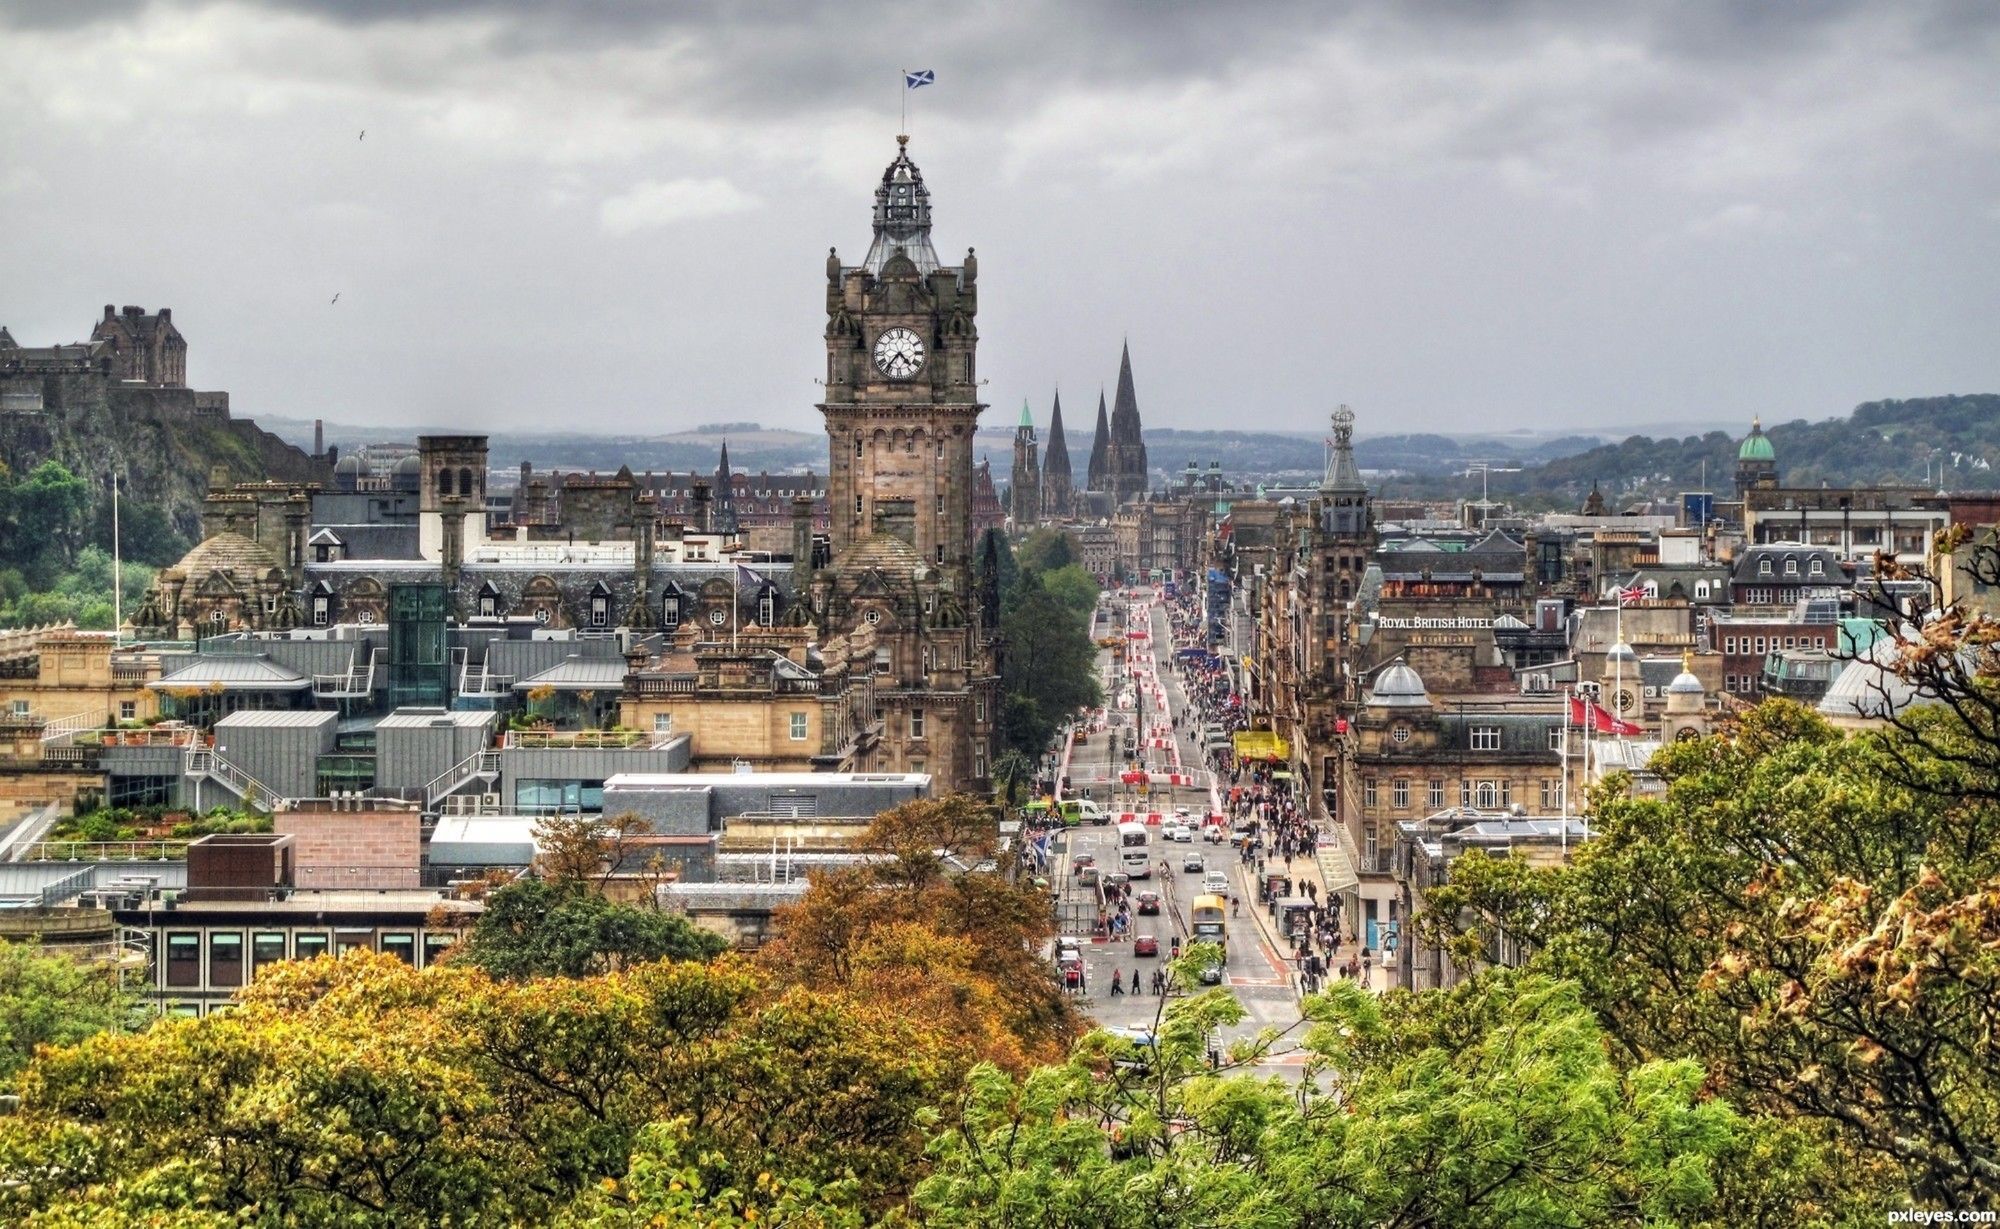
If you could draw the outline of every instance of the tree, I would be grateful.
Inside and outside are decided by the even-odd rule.
[[[778,989],[740,964],[657,963],[580,980],[498,982],[462,963],[415,970],[390,957],[354,952],[341,959],[280,965],[241,993],[234,1010],[45,1053],[23,1076],[19,1110],[0,1118],[0,1218],[11,1224],[530,1224],[560,1222],[574,1207],[578,1223],[617,1223],[626,1179],[642,1198],[678,1196],[661,1166],[696,1175],[703,1214],[737,1212],[746,1222],[815,1191],[833,1226],[842,1208],[884,1209],[908,1189],[920,1156],[919,1112],[946,1095],[938,1077],[951,1044],[896,1015],[838,995]],[[733,1188],[771,1194],[767,1203],[726,1193]],[[787,1175],[776,1187],[754,1175]]]
[[[462,958],[496,978],[512,980],[553,977],[577,978],[663,959],[705,961],[720,955],[729,946],[723,938],[675,914],[613,902],[576,881],[530,879],[514,882],[488,895],[484,911],[468,938]]]
[[[1001,728],[1009,746],[1029,756],[1041,756],[1058,725],[1079,711],[1100,704],[1103,696],[1094,671],[1096,649],[1088,633],[1088,614],[1081,614],[1044,588],[1037,573],[1024,571],[1015,602],[1002,618],[1002,631],[1007,645],[1001,683],[1004,696]]]
[[[114,964],[88,964],[63,953],[46,951],[34,945],[0,940],[0,1083],[11,1079],[32,1057],[38,1047],[71,1045],[95,1034],[120,1028],[130,1022],[137,1008],[137,998],[120,985]]]
[[[1086,620],[1095,608],[1101,591],[1095,580],[1078,564],[1072,563],[1058,569],[1040,574],[1041,583],[1061,604]]]
[[[1015,1072],[1058,1057],[1076,1033],[1074,1008],[1058,989],[1039,953],[1053,931],[1045,896],[977,866],[992,854],[998,831],[990,808],[962,797],[911,802],[880,815],[856,845],[883,855],[869,865],[815,875],[800,900],[779,913],[776,939],[761,950],[756,961],[782,984],[843,993],[957,1039],[959,1074],[983,1058]]]
[[[1953,779],[1960,767],[1933,759],[1899,730],[1846,738],[1794,703],[1768,700],[1722,736],[1669,746],[1652,763],[1668,787],[1662,797],[1632,797],[1618,784],[1595,799],[1594,837],[1565,868],[1534,869],[1508,858],[1462,858],[1417,925],[1471,965],[1504,930],[1534,953],[1527,967],[1574,980],[1627,1064],[1687,1055],[1707,1065],[1717,1087],[1744,1111],[1796,1122],[1835,1145],[1841,1159],[1819,1183],[1822,1203],[1870,1208],[1892,1187],[1925,1206],[1991,1206],[2000,1200],[2000,1059],[1993,1022],[2000,1018],[2000,806],[1976,794],[1953,794],[1898,779],[1913,771],[1933,784]],[[1914,719],[1921,723],[1952,720],[1935,711]]]
[[[920,1222],[939,1226],[1118,1225],[1290,1226],[1295,1225],[1639,1225],[1691,1219],[1713,1198],[1716,1163],[1739,1137],[1737,1115],[1700,1095],[1701,1070],[1694,1063],[1653,1064],[1622,1074],[1608,1061],[1593,1019],[1570,986],[1530,979],[1489,984],[1447,1016],[1406,999],[1384,1003],[1345,981],[1309,1001],[1303,1077],[1296,1085],[1237,1073],[1279,1043],[1274,1031],[1235,1045],[1222,1069],[1212,1069],[1207,1056],[1217,1030],[1240,1021],[1244,1009],[1227,991],[1216,989],[1164,1005],[1149,1045],[1098,1032],[1084,1039],[1066,1062],[1015,1081],[987,1067],[973,1073],[969,1098],[932,1136],[935,1171],[920,1184],[913,1200]],[[1184,986],[1217,950],[1200,944],[1173,966]],[[1320,1083],[1337,1078],[1337,1096]]]
[[[1024,789],[1034,782],[1036,774],[1036,762],[1010,743],[1008,749],[1001,752],[996,758],[993,765],[994,779],[1001,788],[1001,796],[1004,804],[1011,807],[1019,805]]]
[[[58,462],[46,459],[17,484],[11,501],[22,540],[40,561],[54,560],[65,566],[73,561],[81,540],[90,501],[88,484]]]
[[[1014,554],[1014,558],[1022,572],[1051,572],[1076,562],[1076,550],[1066,531],[1052,527],[1042,527],[1029,533]]]

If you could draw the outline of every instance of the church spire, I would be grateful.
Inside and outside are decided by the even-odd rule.
[[[1105,489],[1107,462],[1111,431],[1105,397],[1101,388],[1095,430],[1087,477],[1088,488],[1093,491]]]

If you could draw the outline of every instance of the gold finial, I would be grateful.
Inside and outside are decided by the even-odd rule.
[[[898,134],[897,139],[900,149],[905,149],[910,139],[907,134]]]
[[[1692,673],[1692,649],[1684,649],[1683,658],[1683,673]]]

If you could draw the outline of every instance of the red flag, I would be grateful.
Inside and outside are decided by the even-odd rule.
[[[1580,726],[1587,724],[1586,701],[1578,695],[1572,694],[1568,698],[1568,721],[1571,726]]]
[[[1588,702],[1593,727],[1597,732],[1626,736],[1632,736],[1644,733],[1643,727],[1624,721],[1594,702]]]

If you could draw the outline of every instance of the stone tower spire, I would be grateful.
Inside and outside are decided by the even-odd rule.
[[[733,500],[733,479],[729,461],[726,437],[721,446],[718,466],[715,476],[715,495],[714,516],[716,532],[731,534],[738,532],[739,526]]]
[[[1042,462],[1042,515],[1044,519],[1064,518],[1071,515],[1073,503],[1073,473],[1063,425],[1059,391],[1057,391]]]
[[[1149,469],[1133,381],[1129,348],[1128,342],[1122,347],[1120,367],[1110,419],[1112,440],[1109,461],[1111,488],[1114,492],[1114,503],[1121,504],[1144,496],[1149,488]]]
[[[1009,496],[1009,516],[1018,531],[1034,525],[1039,519],[1042,499],[1041,486],[1041,472],[1035,430],[1029,406],[1025,398],[1015,436]]]
[[[918,274],[926,276],[942,267],[931,240],[931,215],[929,195],[920,171],[907,155],[908,136],[898,136],[898,155],[887,167],[875,194],[873,214],[873,239],[861,267],[878,277],[889,259],[900,250],[915,266]]]
[[[1111,432],[1105,398],[1101,389],[1093,443],[1087,473],[1087,489],[1094,492],[1110,490],[1108,464],[1108,455]]]

